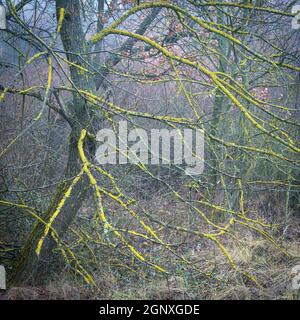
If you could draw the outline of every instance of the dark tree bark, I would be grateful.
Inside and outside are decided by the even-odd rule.
[[[47,275],[52,251],[55,246],[54,240],[48,236],[44,242],[39,257],[37,256],[35,251],[39,240],[44,232],[45,225],[38,221],[24,246],[10,278],[10,285],[18,285],[24,283],[31,283],[38,284],[43,283]],[[73,95],[73,101],[70,112],[72,114],[71,125],[71,131],[69,141],[68,160],[64,174],[48,209],[43,218],[45,222],[48,221],[66,191],[69,187],[72,180],[79,172],[81,167],[77,146],[77,142],[82,128],[89,128],[89,115],[86,103],[76,92]],[[67,53],[68,60],[82,66],[84,61],[77,54],[86,52],[86,47],[83,30],[80,21],[80,0],[56,0],[56,8],[58,13],[60,8],[65,8],[65,16],[61,30],[61,37],[64,49]],[[58,236],[62,237],[75,217],[87,193],[88,185],[87,181],[83,177],[73,190],[71,195],[67,200],[59,215],[54,222],[53,227],[57,232]],[[71,79],[75,87],[80,89],[87,90],[92,89],[92,79],[88,79],[79,74],[78,69],[71,66],[70,69]]]

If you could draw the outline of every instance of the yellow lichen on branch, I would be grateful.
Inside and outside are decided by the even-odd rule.
[[[65,15],[65,10],[64,8],[60,8],[59,11],[59,17],[57,27],[57,33],[60,33],[62,25]]]
[[[130,251],[137,259],[151,266],[161,272],[166,272],[165,269],[151,262],[147,261],[143,255],[138,252],[136,248],[135,248],[122,236],[120,232],[113,227],[108,221],[106,217],[102,203],[102,199],[100,189],[98,185],[96,180],[90,170],[90,164],[87,159],[84,152],[83,145],[84,140],[87,134],[86,128],[81,131],[80,137],[78,141],[78,148],[80,157],[83,164],[83,170],[87,175],[89,179],[91,186],[94,190],[95,199],[100,220],[103,224],[104,228],[112,231],[115,236],[121,240],[121,241]]]
[[[39,240],[36,249],[36,254],[39,255],[41,251],[42,246],[45,239],[48,234],[51,227],[55,220],[59,214],[62,208],[63,207],[70,196],[72,191],[75,186],[79,181],[84,171],[82,170],[73,180],[71,184],[68,188],[67,190],[62,197],[56,209],[50,217],[48,223],[47,221],[46,226],[42,236]]]

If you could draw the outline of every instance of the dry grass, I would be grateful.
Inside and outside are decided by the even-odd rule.
[[[259,299],[300,299],[300,291],[293,290],[291,285],[293,276],[291,272],[292,267],[300,263],[299,258],[287,259],[271,244],[263,239],[253,238],[250,233],[245,233],[244,238],[240,240],[239,247],[230,242],[226,243],[238,267],[254,275],[260,284],[260,288],[256,286],[248,279],[230,268],[221,253],[215,250],[212,255],[212,247],[208,246],[202,248],[198,258],[204,264],[217,266],[214,275],[221,280],[208,279],[194,272],[180,272],[164,277],[145,272],[142,277],[129,272],[125,274],[123,268],[118,269],[109,264],[109,259],[101,261],[99,267],[94,273],[98,288],[89,288],[81,284],[79,280],[75,281],[70,276],[63,272],[46,287],[39,287],[11,288],[1,299],[110,299],[165,299],[169,300],[194,299],[232,300]],[[284,245],[296,256],[300,257],[300,239],[293,241],[289,240],[284,241]]]
[[[42,287],[11,288],[1,299],[135,299],[177,299],[210,299],[214,300],[249,299],[300,299],[300,291],[292,290],[292,280],[294,276],[291,272],[293,267],[300,264],[300,238],[299,233],[300,219],[294,215],[291,219],[272,231],[273,235],[293,257],[288,258],[266,239],[252,231],[236,227],[233,231],[233,236],[222,237],[222,242],[230,254],[240,272],[233,269],[219,249],[212,242],[202,239],[179,235],[174,231],[166,230],[164,236],[172,243],[182,243],[177,247],[177,252],[196,264],[201,271],[212,273],[210,278],[194,270],[189,269],[157,245],[146,242],[139,242],[135,238],[137,248],[147,257],[155,260],[157,264],[168,267],[170,274],[165,276],[127,256],[119,253],[123,250],[112,249],[107,243],[97,244],[93,248],[97,260],[92,260],[84,246],[73,248],[78,255],[88,268],[96,283],[96,287],[90,287],[84,284],[81,277],[75,274],[73,270],[64,265],[64,261],[59,261],[58,266],[62,272],[54,272],[50,285]],[[161,196],[156,198],[151,209],[158,214],[163,221],[186,225],[187,212],[183,210],[182,205]],[[91,236],[94,232],[89,219],[84,220],[80,217],[86,217],[88,212],[92,212],[90,206],[87,213],[85,207],[79,217],[79,221],[72,226],[77,230],[81,228]],[[124,219],[124,214],[116,208],[110,207],[111,213],[118,223],[118,219]],[[246,273],[254,276],[260,284],[260,288],[245,276]],[[139,202],[139,207],[149,208],[149,199]],[[70,234],[66,241],[76,243]],[[134,222],[127,219],[127,223],[133,225]],[[120,221],[120,225],[124,225],[124,221]]]

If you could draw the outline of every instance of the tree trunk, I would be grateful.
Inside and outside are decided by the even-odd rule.
[[[39,257],[36,253],[37,244],[45,229],[45,225],[41,222],[37,222],[22,250],[9,280],[9,286],[15,286],[25,283],[40,284],[44,281],[49,269],[49,264],[52,251],[55,246],[54,240],[48,235],[44,241]],[[76,93],[74,92],[72,108],[69,113],[72,114],[71,124],[72,128],[69,139],[68,156],[68,160],[64,174],[47,211],[42,218],[47,222],[53,214],[64,194],[70,185],[74,177],[79,173],[81,166],[77,145],[80,133],[82,128],[88,128],[89,120],[88,108],[85,101]],[[80,22],[80,4],[79,0],[56,0],[57,17],[59,14],[60,7],[65,9],[65,15],[61,29],[61,39],[69,61],[76,63],[78,65],[85,66],[77,53],[82,53],[86,52],[86,46],[83,31]],[[87,179],[83,177],[74,188],[71,195],[67,200],[58,216],[54,221],[52,227],[56,230],[59,237],[63,236],[80,208],[82,203],[86,196],[88,187]],[[79,73],[77,68],[70,66],[71,79],[75,87],[86,90],[91,90],[92,79],[88,79]]]

